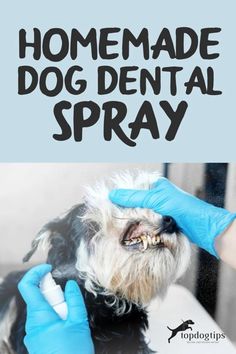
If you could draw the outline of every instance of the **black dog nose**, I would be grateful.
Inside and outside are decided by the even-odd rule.
[[[176,221],[170,216],[163,216],[162,221],[162,232],[170,233],[170,234],[178,231],[178,227]]]

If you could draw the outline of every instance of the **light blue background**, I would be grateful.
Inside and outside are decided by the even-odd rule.
[[[236,151],[235,134],[236,130],[235,103],[235,18],[235,0],[215,1],[128,1],[121,0],[117,2],[107,1],[37,1],[4,1],[1,5],[1,65],[0,72],[1,102],[0,161],[5,162],[75,162],[79,161],[96,162],[186,162],[235,161]],[[176,61],[171,60],[164,53],[158,61],[144,61],[136,49],[128,62],[120,59],[109,61],[91,61],[86,48],[78,61],[72,61],[68,59],[56,64],[64,71],[72,65],[81,65],[88,80],[88,90],[83,96],[75,97],[65,91],[55,98],[49,98],[36,91],[29,95],[17,96],[17,70],[19,65],[31,65],[40,70],[49,65],[55,65],[44,59],[38,61],[30,60],[29,49],[27,60],[19,60],[18,55],[18,32],[20,28],[31,29],[38,26],[43,32],[53,27],[60,27],[70,32],[71,28],[79,28],[85,35],[91,27],[101,28],[110,27],[127,27],[138,34],[143,27],[147,27],[151,32],[150,40],[154,42],[162,27],[168,27],[174,35],[175,27],[186,26],[194,28],[197,32],[204,27],[222,27],[222,32],[213,36],[221,41],[217,48],[221,58],[207,62],[203,60],[197,55],[188,60]],[[54,117],[53,108],[56,103],[64,99],[75,103],[80,100],[93,100],[101,104],[108,100],[122,100],[128,105],[128,116],[122,125],[129,132],[128,123],[133,121],[142,101],[147,99],[152,101],[157,117],[161,138],[154,141],[148,131],[142,131],[138,139],[136,147],[128,147],[114,135],[111,142],[104,142],[103,137],[103,115],[95,126],[84,131],[83,143],[74,142],[72,138],[68,141],[58,142],[51,137],[55,133],[60,133],[60,129]],[[145,98],[138,95],[123,96],[117,91],[107,96],[96,96],[96,67],[103,64],[117,67],[125,65],[136,65],[150,69],[156,66],[167,66],[171,65],[184,66],[184,70],[179,75],[179,93],[177,97],[170,97],[167,87],[163,87],[161,95],[148,94]],[[191,96],[186,96],[182,84],[197,64],[204,68],[211,65],[215,70],[215,88],[223,91],[222,96],[202,96],[197,89]],[[164,139],[170,121],[159,106],[159,100],[169,100],[174,107],[183,99],[187,101],[189,106],[174,142],[169,142]]]

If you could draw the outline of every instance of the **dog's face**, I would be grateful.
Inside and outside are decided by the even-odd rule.
[[[92,188],[88,188],[85,203],[88,210],[83,217],[84,222],[92,222],[96,229],[91,231],[92,237],[88,239],[82,239],[77,251],[77,262],[76,267],[80,273],[84,275],[86,289],[94,292],[94,284],[104,289],[106,294],[114,295],[143,306],[147,304],[156,296],[163,297],[169,285],[182,275],[188,265],[190,254],[190,248],[188,240],[180,232],[174,219],[168,216],[162,216],[148,209],[131,209],[119,207],[111,203],[108,197],[109,191],[114,188],[150,189],[159,176],[155,173],[141,173],[131,174],[127,172],[117,176],[107,183],[99,184]]]

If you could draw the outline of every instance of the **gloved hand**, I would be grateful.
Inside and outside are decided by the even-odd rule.
[[[52,270],[50,264],[44,264],[35,267],[28,271],[19,283],[18,287],[21,294],[27,305],[26,334],[24,342],[30,354],[94,354],[94,349],[89,327],[86,308],[79,287],[75,281],[69,280],[66,285],[65,292],[65,297],[68,308],[68,316],[65,321],[61,319],[45,299],[41,293],[38,286],[43,276]]]
[[[166,178],[160,178],[153,186],[153,188],[149,190],[127,190],[123,189],[119,190],[113,190],[109,195],[110,200],[120,206],[134,208],[138,207],[151,209],[159,214],[171,216],[175,219],[178,225],[186,236],[193,242],[213,255],[218,257],[214,247],[214,241],[215,237],[221,234],[231,223],[236,218],[236,214],[233,214],[222,208],[216,207],[205,202],[185,192],[173,184]]]

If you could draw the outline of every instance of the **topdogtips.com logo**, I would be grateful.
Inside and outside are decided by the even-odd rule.
[[[170,328],[168,325],[167,328],[171,331],[171,335],[168,339],[168,343],[170,343],[172,339],[173,338],[179,333],[180,338],[187,341],[187,343],[219,343],[220,340],[224,340],[226,337],[224,333],[222,332],[210,331],[212,332],[202,332],[198,330],[194,332],[193,326],[196,324],[191,319],[187,319],[189,320],[183,321],[183,319],[181,324],[175,328]],[[191,332],[184,332],[188,330],[191,330]]]

